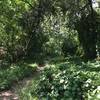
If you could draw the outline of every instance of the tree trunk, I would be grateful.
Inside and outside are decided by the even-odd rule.
[[[92,19],[91,15],[86,16],[88,17],[83,16],[85,17],[81,18],[76,27],[77,31],[78,31],[78,35],[80,43],[83,47],[84,53],[85,58],[90,60],[95,59],[97,54],[96,51],[96,43],[97,39],[96,24],[95,19]]]

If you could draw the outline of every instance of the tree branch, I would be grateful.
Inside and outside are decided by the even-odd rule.
[[[22,0],[22,2],[24,2],[28,4],[31,8],[34,8],[31,3],[27,0]]]

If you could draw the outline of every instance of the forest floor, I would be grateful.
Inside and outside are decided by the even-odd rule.
[[[40,74],[44,69],[44,67],[38,67],[36,71],[37,72],[34,72],[32,76],[22,79],[24,80],[18,81],[18,83],[15,83],[10,90],[7,90],[0,92],[0,100],[21,100],[19,98],[18,91],[20,90],[32,82],[33,79],[34,81],[34,78],[38,77]]]

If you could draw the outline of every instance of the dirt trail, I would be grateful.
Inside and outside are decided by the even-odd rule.
[[[39,76],[42,70],[43,72],[44,67],[38,67],[36,72],[34,72],[32,76],[27,78],[25,78],[17,83],[13,86],[12,87],[10,90],[0,92],[0,100],[20,100],[18,95],[16,91],[16,90],[20,89],[24,87],[28,84],[30,84],[31,81],[32,83],[33,78],[37,76],[38,74]]]

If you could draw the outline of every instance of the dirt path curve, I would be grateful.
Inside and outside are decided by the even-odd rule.
[[[12,87],[10,90],[0,92],[0,100],[19,100],[19,97],[16,91],[17,88],[17,91],[20,86],[20,90],[22,88],[31,82],[33,79],[35,77],[41,73],[42,70],[43,72],[44,67],[38,67],[36,72],[34,72],[32,76],[27,78],[25,78],[17,83],[13,86]]]

